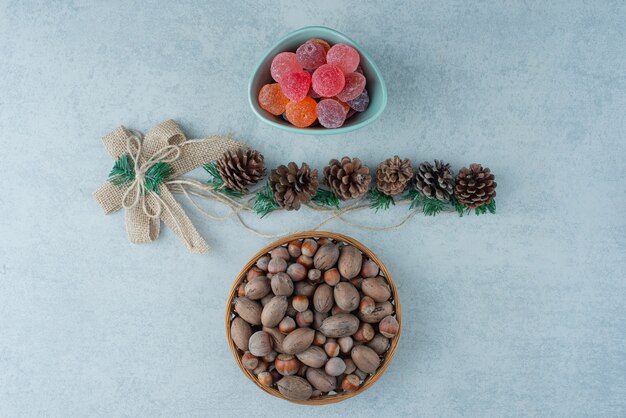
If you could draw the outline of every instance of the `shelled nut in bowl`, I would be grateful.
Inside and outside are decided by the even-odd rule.
[[[271,47],[262,58],[251,75],[248,86],[248,99],[250,107],[260,120],[272,126],[294,133],[317,135],[329,135],[345,133],[359,129],[371,123],[381,115],[386,105],[387,99],[387,89],[380,70],[370,55],[354,41],[343,34],[330,28],[318,26],[311,26],[302,28],[288,34]],[[369,105],[365,111],[356,113],[346,120],[342,126],[333,129],[329,129],[322,126],[311,126],[304,128],[294,126],[285,120],[279,115],[274,115],[262,108],[257,100],[262,87],[271,83],[275,83],[270,72],[272,60],[277,54],[288,51],[295,52],[298,47],[311,39],[320,39],[332,44],[343,44],[348,45],[356,49],[360,56],[360,68],[367,81],[366,89],[369,94]]]
[[[230,291],[226,305],[225,324],[228,344],[241,371],[260,388],[271,395],[299,404],[320,405],[342,401],[358,394],[369,388],[383,375],[394,355],[399,342],[402,326],[401,307],[397,289],[386,267],[371,250],[352,238],[331,232],[310,231],[291,235],[275,242],[259,251],[239,273]],[[320,278],[328,271],[337,272],[341,280],[328,283]],[[296,264],[306,266],[306,274],[288,267]]]

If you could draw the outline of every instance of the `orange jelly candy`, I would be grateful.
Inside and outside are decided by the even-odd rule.
[[[286,106],[286,116],[289,122],[291,122],[294,126],[302,128],[307,127],[314,123],[317,118],[316,108],[317,102],[311,97],[307,96],[301,102],[289,102]]]
[[[265,110],[274,115],[281,115],[286,109],[286,107],[290,100],[284,94],[278,83],[271,84],[267,84],[262,87],[259,93],[258,98],[259,105]]]

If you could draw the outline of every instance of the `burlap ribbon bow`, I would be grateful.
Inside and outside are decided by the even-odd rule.
[[[167,181],[160,184],[155,192],[145,186],[145,175],[154,165],[160,162],[168,163],[170,167],[169,181],[201,165],[219,158],[228,150],[235,150],[246,145],[237,142],[228,137],[218,136],[187,141],[185,136],[175,121],[167,120],[156,127],[146,135],[142,142],[141,136],[122,126],[103,138],[103,142],[110,155],[116,160],[125,154],[129,155],[133,165],[134,179],[127,184],[115,185],[109,181],[104,184],[94,193],[94,197],[107,215],[123,208],[125,209],[126,226],[129,239],[132,243],[144,243],[153,241],[159,237],[161,220],[172,229],[177,236],[181,238],[191,252],[206,253],[209,248],[205,240],[201,237],[184,210],[174,198],[167,186]]]

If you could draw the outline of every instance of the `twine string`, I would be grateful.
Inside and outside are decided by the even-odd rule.
[[[135,176],[122,197],[122,207],[125,209],[130,209],[140,205],[143,212],[147,217],[154,219],[159,219],[164,209],[167,211],[173,220],[181,236],[189,246],[193,246],[187,235],[186,231],[179,222],[178,218],[166,202],[155,192],[147,188],[145,184],[146,173],[155,165],[159,162],[168,163],[176,161],[181,155],[181,150],[179,146],[175,145],[166,145],[155,152],[149,159],[142,163],[141,159],[143,151],[142,135],[137,132],[132,132],[127,141],[127,150],[130,157],[133,162]],[[154,199],[155,205],[154,211],[149,210],[146,202],[148,194]],[[132,192],[132,201],[127,201]]]
[[[167,182],[171,191],[183,194],[195,208],[208,218],[215,221],[225,221],[234,217],[243,228],[256,235],[263,238],[274,239],[301,232],[304,230],[289,231],[273,234],[263,232],[249,225],[242,216],[243,213],[255,212],[250,203],[254,198],[255,192],[249,192],[249,196],[244,196],[245,203],[238,202],[229,197],[224,195],[208,184],[192,179],[184,177]],[[309,203],[304,207],[315,212],[331,213],[312,228],[306,230],[318,230],[325,225],[336,220],[353,227],[371,231],[385,231],[397,229],[405,224],[419,213],[420,208],[414,208],[396,224],[378,227],[366,225],[346,219],[345,215],[366,209],[372,209],[364,197],[340,209],[326,207]],[[222,216],[215,215],[200,207],[191,195],[210,200],[215,200],[229,207],[230,211]],[[410,204],[410,199],[399,199],[395,204]]]

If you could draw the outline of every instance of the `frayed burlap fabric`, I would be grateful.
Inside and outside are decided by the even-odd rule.
[[[124,207],[128,238],[133,243],[147,243],[155,240],[159,237],[161,219],[182,240],[191,252],[200,253],[208,253],[209,247],[205,240],[201,237],[184,210],[174,198],[167,186],[167,182],[161,183],[157,194],[145,189],[143,176],[148,169],[159,161],[167,161],[172,169],[168,180],[173,179],[199,166],[219,158],[227,151],[233,151],[246,146],[225,136],[216,136],[203,139],[187,140],[184,134],[175,121],[167,120],[156,127],[141,140],[140,135],[122,126],[103,138],[103,142],[111,157],[116,161],[122,154],[129,154],[134,164],[136,179],[129,185],[115,185],[108,181],[99,188],[93,195],[107,215]]]

